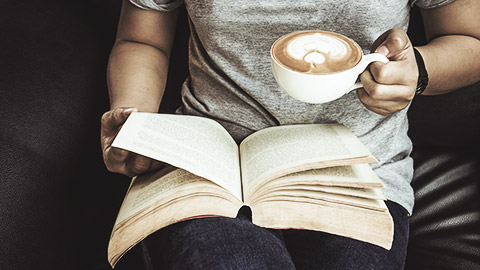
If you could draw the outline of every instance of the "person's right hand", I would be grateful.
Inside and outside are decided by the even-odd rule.
[[[132,152],[114,147],[112,147],[112,143],[121,127],[132,112],[138,111],[138,108],[118,108],[104,113],[101,119],[101,147],[102,147],[104,163],[109,171],[123,174],[132,177],[136,175],[160,168],[163,164],[162,162],[154,160],[144,156],[133,153]]]

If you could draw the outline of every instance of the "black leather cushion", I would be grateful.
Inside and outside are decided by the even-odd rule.
[[[480,150],[480,82],[447,94],[434,96],[416,96],[410,108],[409,113],[410,130],[409,135],[416,144],[427,144],[457,147]]]
[[[416,147],[413,156],[415,163],[415,177],[412,185],[415,190],[416,202],[413,215],[411,219],[411,227],[410,240],[407,257],[407,269],[480,269],[480,160],[476,151],[459,150],[454,148],[428,145]]]
[[[411,229],[407,260],[407,269],[480,269],[480,124],[480,82],[448,94],[436,96],[417,96],[412,103],[409,113],[410,129],[409,133],[414,145],[413,157],[415,166],[415,173],[412,185],[415,191],[416,202],[411,220]]]
[[[97,0],[73,1],[54,0],[10,1],[0,0],[0,94],[2,102],[0,109],[0,142],[1,158],[0,199],[5,206],[0,213],[1,240],[0,269],[30,269],[36,265],[43,269],[109,269],[106,253],[109,236],[117,213],[129,182],[129,178],[107,172],[102,160],[99,142],[100,115],[109,108],[105,76],[108,56],[115,37],[121,1],[117,0]],[[186,61],[185,46],[188,35],[183,25],[179,27],[179,33],[184,33],[175,43],[173,51],[176,60],[184,59],[171,65],[171,78],[167,85],[177,91],[169,91],[162,105],[164,111],[173,112],[180,102],[179,86],[186,76]],[[18,197],[12,196],[9,189],[12,183],[18,183],[22,189],[18,189]],[[117,269],[136,269],[125,261],[118,265]],[[128,257],[136,257],[136,252],[130,252]],[[14,211],[9,205],[18,205]],[[24,210],[27,206],[38,207]],[[12,215],[18,219],[9,219]]]
[[[0,107],[1,177],[0,199],[2,203],[0,241],[3,250],[0,256],[0,269],[85,269],[94,264],[105,265],[107,244],[110,232],[129,180],[107,172],[102,162],[99,141],[100,116],[108,108],[105,72],[109,52],[114,40],[120,2],[115,0],[67,1],[58,0],[6,1],[0,0],[0,95],[2,103]],[[14,183],[19,185],[18,191],[13,197],[11,187]],[[69,267],[65,267],[66,259]]]
[[[72,232],[73,216],[69,214],[71,187],[67,182],[55,181],[59,178],[66,179],[66,175],[47,159],[41,155],[21,145],[0,140],[0,224],[0,269],[48,269],[54,265],[65,269],[73,259],[74,254],[68,251],[74,236]],[[41,252],[47,250],[51,252]]]

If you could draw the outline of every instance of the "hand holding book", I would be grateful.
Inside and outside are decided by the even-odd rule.
[[[117,134],[124,123],[131,113],[139,111],[137,108],[129,107],[121,107],[106,112],[102,115],[101,122],[101,144],[105,165],[109,171],[123,174],[131,177],[135,175],[158,169],[164,164],[159,161],[151,159],[147,157],[118,148],[112,147],[112,143]]]

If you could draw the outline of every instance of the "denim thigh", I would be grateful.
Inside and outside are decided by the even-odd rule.
[[[406,210],[398,204],[390,201],[386,202],[394,221],[394,239],[391,250],[387,250],[378,246],[349,238],[321,232],[302,230],[283,230],[284,241],[297,269],[327,269],[331,270],[340,269],[344,270],[353,269],[358,270],[369,269],[403,269],[406,255],[409,231],[409,219]]]
[[[144,240],[142,244],[145,265],[147,270],[154,269],[294,269],[293,263],[283,241],[282,232],[278,230],[272,230],[259,227],[253,224],[246,215],[240,214],[237,218],[211,217],[188,220],[173,224],[158,231]]]

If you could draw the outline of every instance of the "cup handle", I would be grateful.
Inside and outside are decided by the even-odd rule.
[[[384,55],[379,53],[373,53],[365,55],[364,54],[363,58],[357,67],[359,71],[359,74],[365,70],[370,63],[378,61],[384,63],[388,63],[389,59]],[[363,85],[360,81],[358,82],[357,82],[350,88],[349,92],[356,89],[364,87],[363,86]]]

